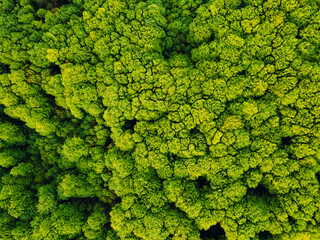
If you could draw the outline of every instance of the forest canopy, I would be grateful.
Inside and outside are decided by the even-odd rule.
[[[0,240],[7,240],[218,240],[265,240],[269,239],[290,240],[320,240],[320,0],[50,0],[1,0],[0,8]]]

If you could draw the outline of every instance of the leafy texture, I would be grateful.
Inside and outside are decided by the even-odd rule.
[[[272,239],[291,240],[320,239],[320,2],[316,0],[173,0],[87,0],[53,1],[33,0],[2,0],[0,7],[0,239],[7,240],[33,239],[58,240],[77,239],[118,240],[200,240],[225,239],[229,240]]]

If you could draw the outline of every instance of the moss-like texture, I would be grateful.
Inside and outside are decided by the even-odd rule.
[[[85,239],[108,240],[221,240],[263,240],[268,239],[291,240],[308,240],[320,239],[320,66],[320,2],[316,0],[148,0],[74,0],[66,1],[20,0],[1,0],[0,6],[0,240],[80,240]]]

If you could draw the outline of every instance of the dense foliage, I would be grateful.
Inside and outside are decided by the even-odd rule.
[[[236,240],[263,239],[304,240],[320,239],[320,29],[320,0],[310,0],[93,0],[50,1],[37,0],[1,0],[0,6],[0,240],[65,240],[69,239],[124,240],[200,240],[219,239]]]

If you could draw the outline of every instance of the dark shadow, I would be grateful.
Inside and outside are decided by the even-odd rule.
[[[259,195],[268,195],[270,194],[268,190],[268,189],[261,184],[259,184],[254,190],[254,192],[258,194]]]
[[[268,231],[264,231],[262,232],[261,232],[258,234],[259,240],[269,240],[273,239],[272,236],[272,234]]]
[[[266,187],[261,184],[260,184],[255,188],[249,188],[248,190],[248,194],[256,196],[269,196],[271,195],[269,191]]]
[[[2,63],[0,63],[0,74],[10,73],[10,66]]]
[[[238,72],[238,76],[239,75],[241,76],[246,75],[247,71],[245,70],[241,70],[243,71]]]
[[[296,223],[295,219],[294,219],[290,216],[288,216],[288,221],[290,225],[292,225]]]
[[[246,1],[242,1],[240,5],[239,4],[237,8],[240,9],[245,7],[248,5],[244,2]]]
[[[296,37],[298,39],[302,39],[302,37],[300,33],[301,29],[298,29],[298,33]]]
[[[289,160],[290,159],[294,159],[295,158],[293,154],[294,153],[289,152],[288,155]]]
[[[31,3],[31,4],[35,10],[38,10],[42,8],[50,11],[56,8],[60,8],[62,6],[70,3],[70,1],[68,0],[32,0]]]
[[[225,232],[224,230],[219,223],[211,227],[207,230],[201,230],[200,233],[200,238],[203,240],[220,240],[225,239]]]
[[[121,198],[119,197],[114,198],[116,199],[111,200],[110,204],[111,206],[115,206],[116,204],[121,203]]]
[[[113,141],[111,137],[109,135],[106,140],[105,146],[108,147]]]
[[[172,47],[169,47],[164,44],[164,50],[162,56],[163,54],[164,59],[168,59],[167,60],[171,58],[172,50],[173,52]]]
[[[5,107],[1,105],[0,108],[0,116],[1,120],[7,121],[13,123],[13,124],[18,126],[21,127],[25,126],[25,122],[17,118],[13,118],[4,113],[4,111]]]
[[[214,57],[216,58],[212,59],[217,62],[220,62],[221,61],[221,57],[218,55]]]
[[[175,209],[176,211],[177,207],[176,207],[174,202],[170,202],[169,205],[170,209],[173,209],[171,210]]]
[[[209,43],[215,40],[215,34],[213,33],[212,32],[207,42]]]
[[[174,154],[170,153],[167,155],[167,156],[170,161],[170,162],[174,162],[178,160],[178,156]]]
[[[94,127],[98,125],[97,121],[96,120],[92,120],[94,121],[91,121],[91,127]]]
[[[127,120],[124,125],[123,128],[126,130],[130,130],[134,131],[134,126],[136,125],[137,121],[138,120],[134,119],[132,120]]]
[[[190,130],[190,133],[191,135],[202,134],[197,128],[194,128]]]
[[[320,186],[320,173],[319,171],[316,175],[317,180],[318,180]]]
[[[259,96],[255,96],[252,98],[256,101],[259,100],[263,98],[263,95]]]
[[[61,69],[59,65],[56,65],[54,64],[50,66],[50,71],[52,75],[61,74]]]
[[[201,176],[196,180],[198,187],[198,188],[202,188],[206,186],[209,187],[210,187],[210,183],[205,177]]]
[[[287,146],[291,144],[292,142],[292,138],[290,137],[282,137],[281,140],[283,146]]]

